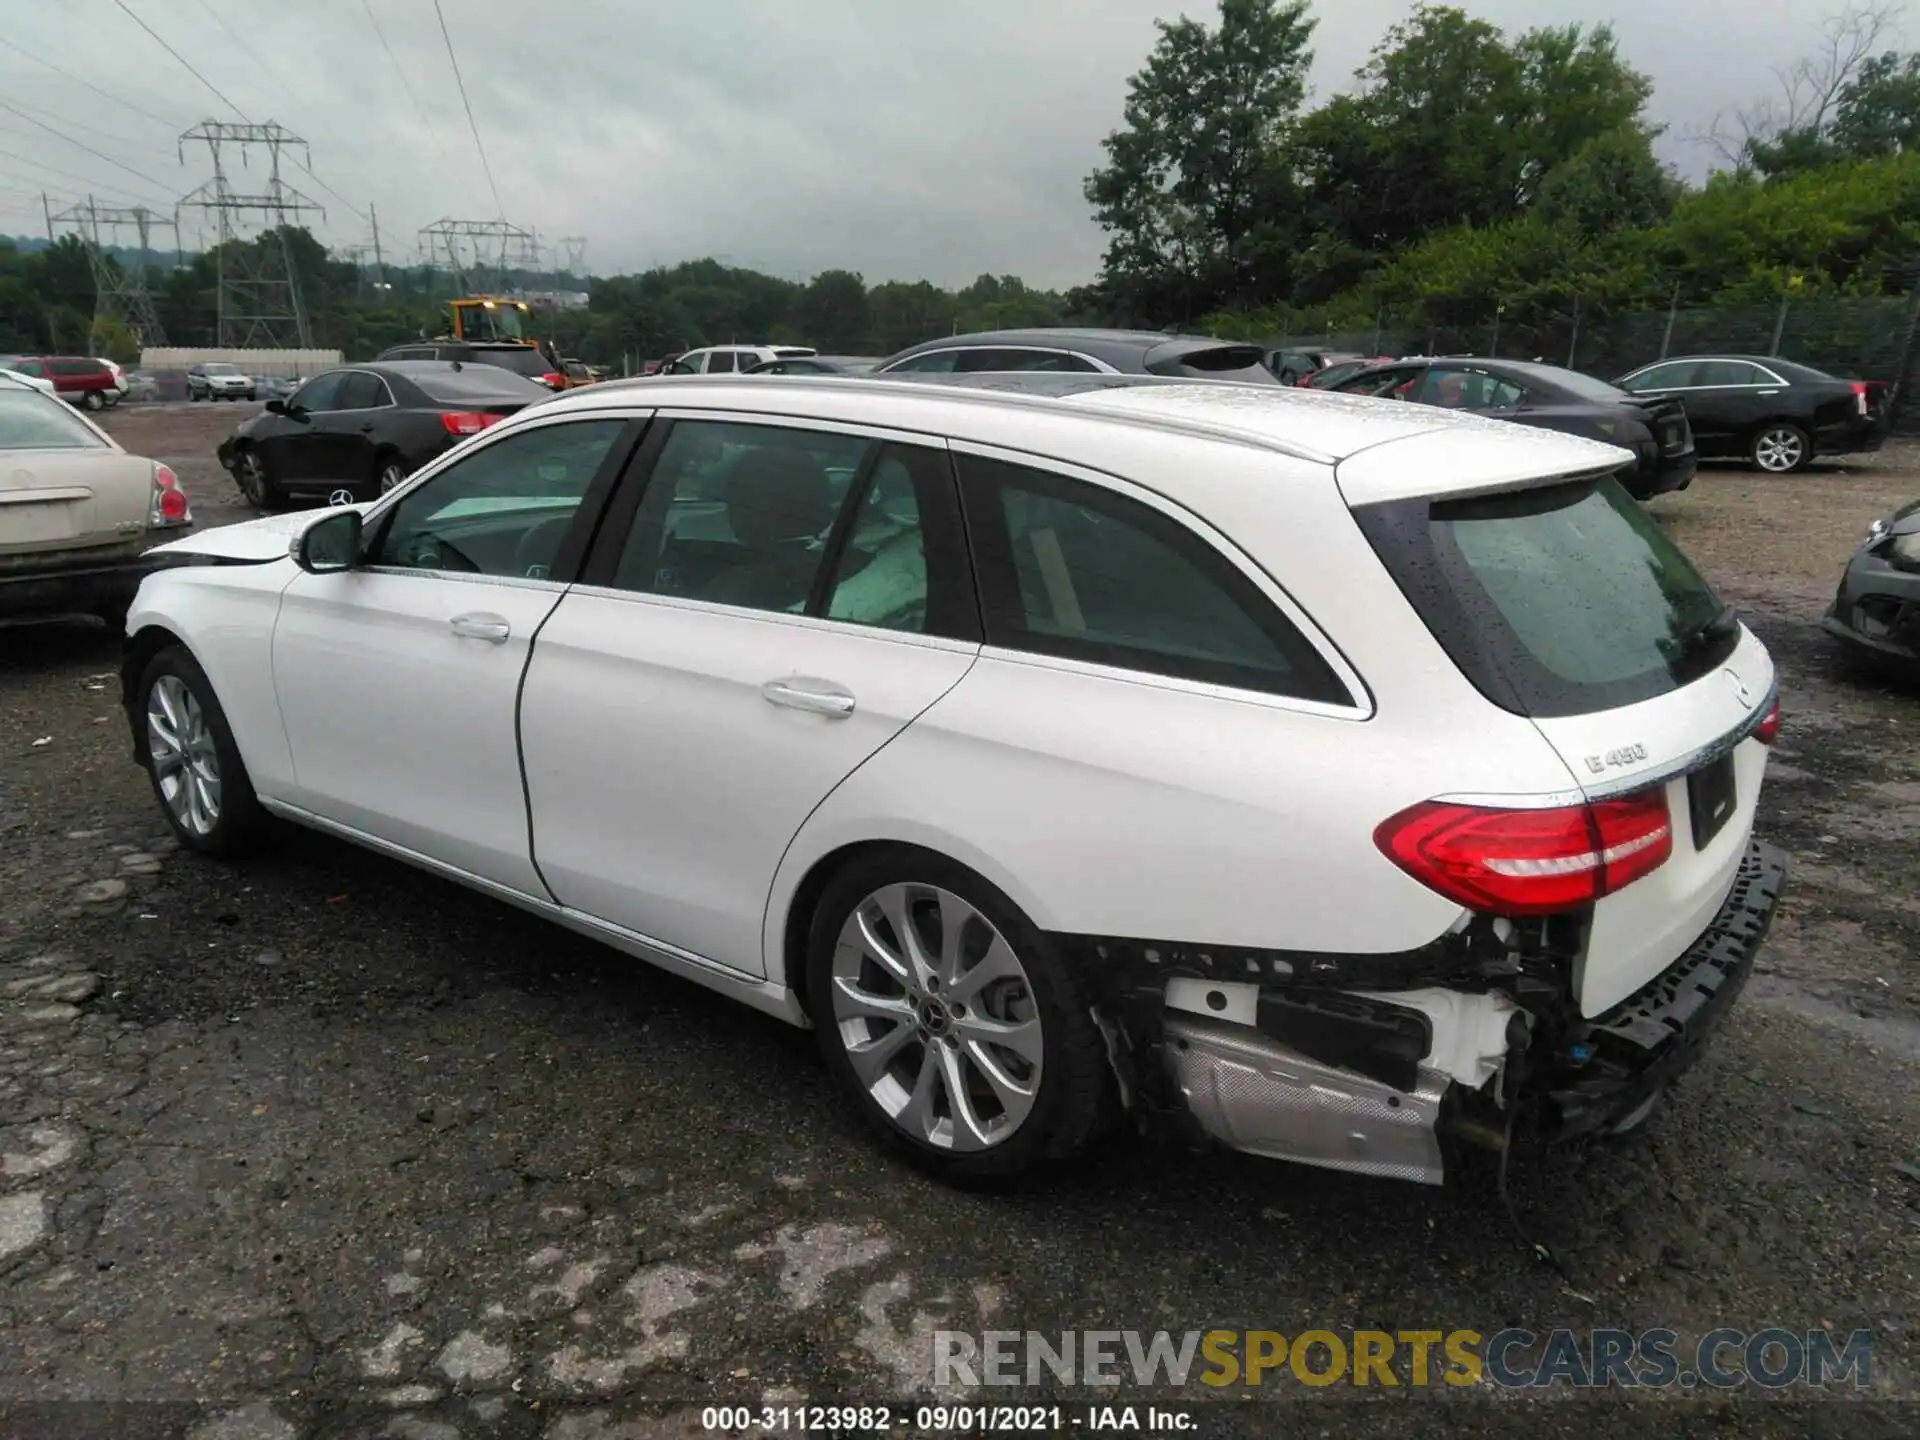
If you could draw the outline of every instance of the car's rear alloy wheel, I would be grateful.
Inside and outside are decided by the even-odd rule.
[[[258,823],[259,805],[223,712],[202,669],[183,648],[169,647],[151,659],[142,678],[144,754],[152,785],[173,830],[185,845],[209,853],[228,853]]]
[[[930,856],[924,864],[864,864],[825,893],[813,927],[813,1013],[829,1063],[866,1115],[896,1147],[950,1180],[1002,1180],[1083,1148],[1107,1113],[1105,1046],[1074,977],[1009,901],[965,871]]]
[[[1794,472],[1804,467],[1811,460],[1811,445],[1806,432],[1797,426],[1783,422],[1766,426],[1756,434],[1752,444],[1751,457],[1755,466],[1762,471],[1779,474]]]
[[[83,401],[84,408],[91,412],[99,412],[105,408],[105,400],[103,394],[98,391],[89,391],[84,394]]]
[[[947,1151],[984,1150],[1011,1137],[1030,1115],[1045,1065],[1043,1034],[1031,983],[1017,955],[988,919],[959,896],[937,887],[893,884],[864,897],[844,923],[833,960],[833,1018],[849,1060],[872,1101],[914,1139]]]
[[[377,474],[377,484],[378,492],[383,495],[398,487],[407,478],[408,470],[404,462],[397,457],[386,457],[380,463]]]

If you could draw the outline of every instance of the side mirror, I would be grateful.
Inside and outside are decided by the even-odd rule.
[[[264,410],[269,413],[284,415],[288,412],[284,399],[276,398],[269,398],[264,405]]]
[[[350,569],[359,561],[361,549],[361,515],[356,509],[330,514],[310,525],[300,534],[293,548],[293,557],[301,569],[314,574],[336,573]]]

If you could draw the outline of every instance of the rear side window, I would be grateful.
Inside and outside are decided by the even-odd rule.
[[[356,371],[349,374],[343,383],[338,404],[339,409],[356,410],[382,407],[390,403],[385,383],[373,373]]]
[[[28,389],[7,385],[0,387],[0,450],[63,450],[107,448],[104,441],[72,413],[65,403]]]
[[[1457,501],[1422,499],[1357,508],[1354,516],[1401,589],[1460,669],[1490,700],[1515,713],[1544,717],[1586,713],[1632,704],[1682,687],[1723,662],[1737,644],[1738,628],[1716,595],[1653,519],[1611,477]]]
[[[962,353],[956,350],[929,352],[911,357],[886,368],[891,373],[950,373],[954,371]]]
[[[1048,472],[959,454],[962,491],[978,577],[987,644],[1193,681],[1345,705],[1352,699],[1322,656],[1233,565],[1184,525],[1146,505],[1091,484]]]
[[[1074,354],[1046,350],[999,347],[974,349],[960,352],[957,369],[963,372],[980,373],[1023,372],[1027,371],[1089,373],[1097,372],[1098,366]]]

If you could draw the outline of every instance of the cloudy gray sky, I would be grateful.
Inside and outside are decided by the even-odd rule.
[[[1103,243],[1081,196],[1081,181],[1118,119],[1126,81],[1153,45],[1155,16],[1213,15],[1209,0],[441,0],[499,200],[484,175],[431,0],[0,0],[0,201],[0,233],[39,233],[42,186],[59,206],[93,190],[104,204],[164,204],[210,176],[205,148],[178,159],[175,135],[202,119],[278,121],[310,141],[312,175],[289,165],[286,177],[327,209],[315,230],[335,246],[368,242],[373,210],[389,254],[415,251],[420,228],[440,218],[509,218],[552,244],[565,235],[587,236],[589,268],[604,274],[709,254],[795,277],[842,265],[867,276],[962,282],[985,270],[1063,286],[1091,278]],[[1628,59],[1655,79],[1654,117],[1671,126],[1667,157],[1698,173],[1706,157],[1676,137],[1768,88],[1770,67],[1806,53],[1834,0],[1470,0],[1463,7],[1504,27],[1611,19]],[[1343,90],[1385,28],[1411,9],[1403,0],[1319,0],[1313,80],[1320,95]]]

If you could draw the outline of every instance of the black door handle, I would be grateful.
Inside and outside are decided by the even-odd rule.
[[[371,433],[375,427],[373,422],[368,422],[359,426],[360,433]]]

